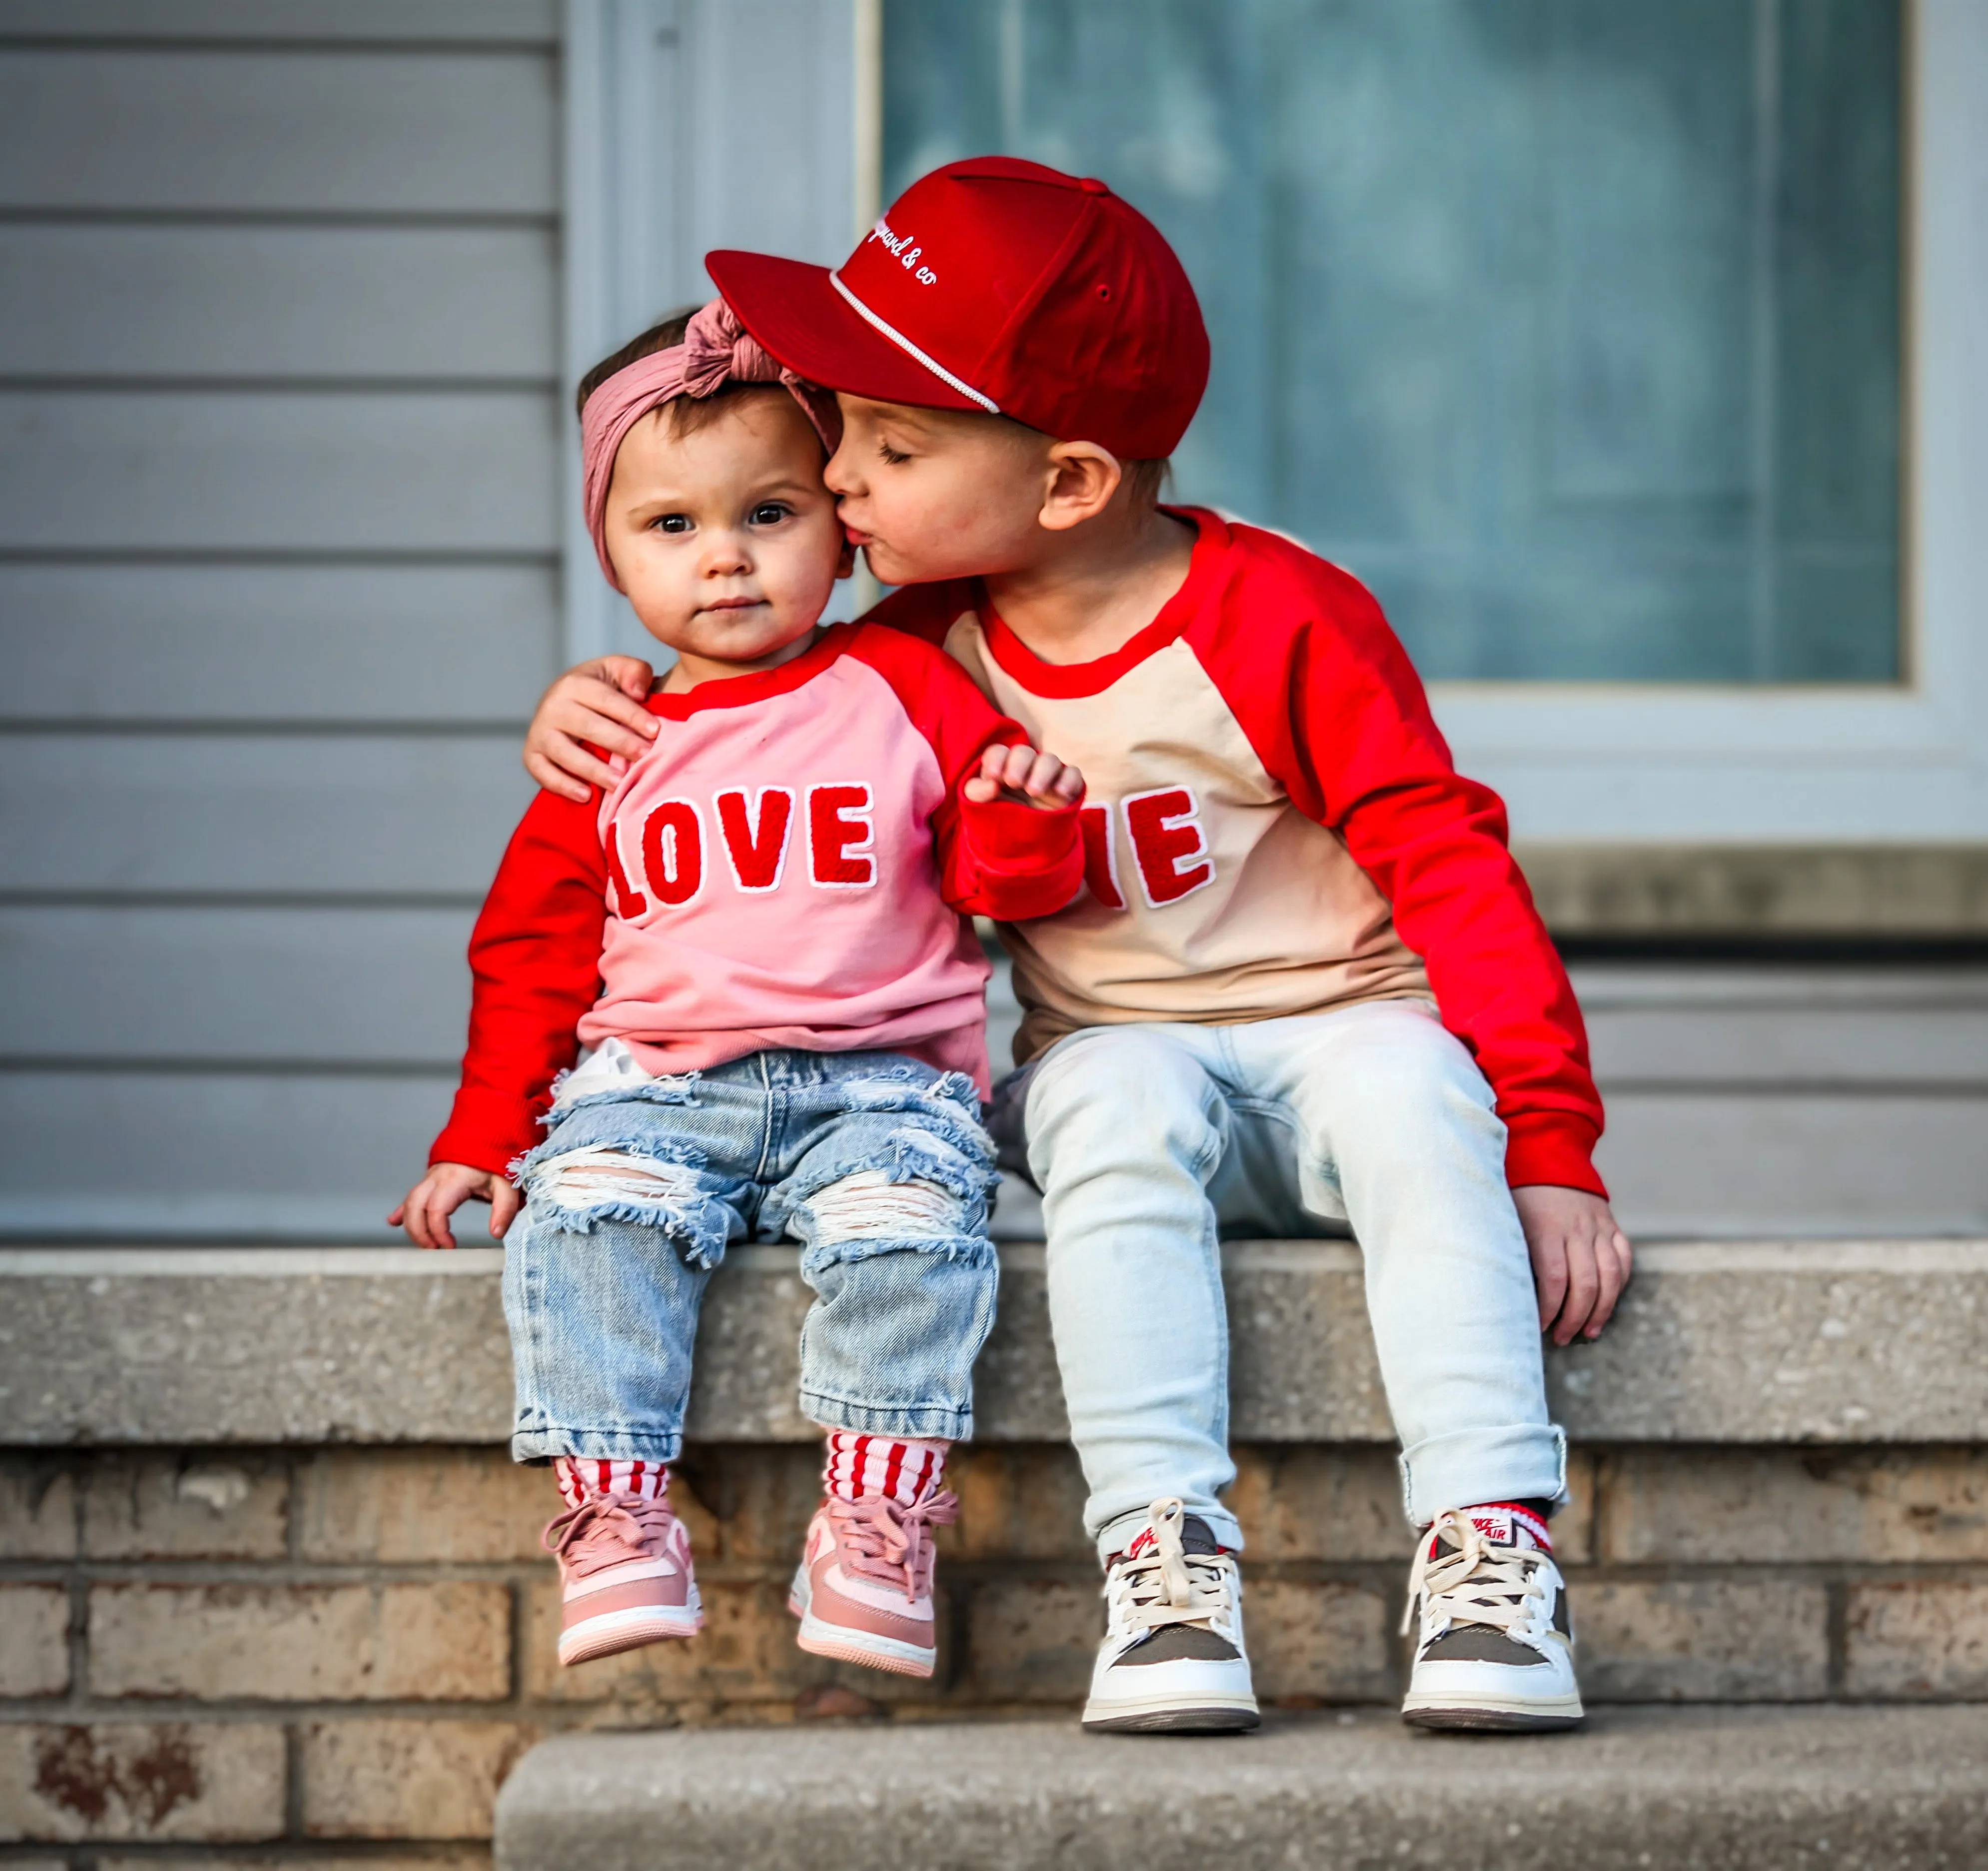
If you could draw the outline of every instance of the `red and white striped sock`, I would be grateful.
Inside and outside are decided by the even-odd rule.
[[[898,1439],[844,1430],[829,1431],[823,1480],[825,1493],[832,1497],[853,1501],[867,1494],[887,1495],[907,1507],[913,1504],[925,1494],[935,1490],[942,1474],[948,1446],[945,1442]]]
[[[1551,1555],[1553,1547],[1546,1522],[1541,1515],[1523,1503],[1506,1501],[1478,1504],[1460,1510],[1490,1545],[1535,1548]]]
[[[659,1500],[665,1496],[668,1477],[668,1467],[661,1462],[561,1456],[555,1460],[554,1468],[560,1493],[568,1507],[577,1507],[585,1499],[617,1494]]]

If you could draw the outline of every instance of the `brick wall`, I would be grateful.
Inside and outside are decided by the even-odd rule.
[[[1096,1572],[1077,1529],[1081,1485],[1067,1449],[985,1448],[955,1465],[963,1517],[947,1534],[941,1673],[925,1685],[806,1657],[793,1646],[784,1592],[816,1489],[812,1450],[772,1446],[702,1451],[681,1467],[675,1498],[692,1531],[708,1619],[702,1636],[562,1673],[552,1661],[556,1600],[536,1536],[553,1503],[549,1478],[483,1449],[34,1456],[0,1463],[0,1862],[133,1871],[143,1864],[472,1865],[485,1860],[493,1793],[521,1750],[553,1727],[871,1717],[910,1720],[962,1711],[1068,1707],[1082,1696],[1099,1622]],[[1591,1700],[1988,1699],[1988,1450],[1939,1448],[1840,1452],[1673,1448],[1582,1453],[1557,1536],[1573,1579],[1584,1687]],[[1234,1501],[1250,1534],[1248,1622],[1261,1694],[1285,1707],[1389,1700],[1400,1692],[1403,1654],[1395,1634],[1407,1561],[1393,1463],[1382,1451],[1302,1446],[1245,1451]]]

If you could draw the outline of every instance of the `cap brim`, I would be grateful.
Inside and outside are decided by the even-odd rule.
[[[834,287],[826,267],[775,256],[739,250],[716,250],[705,255],[706,271],[749,333],[773,357],[796,374],[826,388],[881,401],[962,411],[981,410],[984,407],[958,391],[866,320]]]

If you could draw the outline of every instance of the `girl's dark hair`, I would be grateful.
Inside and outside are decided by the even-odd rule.
[[[699,308],[691,306],[671,313],[590,368],[580,380],[576,394],[576,414],[582,416],[588,398],[607,380],[638,360],[682,343],[688,322]],[[671,435],[678,438],[699,431],[715,419],[722,405],[737,395],[771,390],[786,394],[779,383],[748,382],[729,379],[710,395],[701,398],[681,395],[667,405]]]

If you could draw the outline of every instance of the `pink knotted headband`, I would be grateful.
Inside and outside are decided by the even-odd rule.
[[[708,398],[728,381],[782,384],[791,392],[832,455],[840,439],[840,418],[832,394],[807,383],[778,363],[746,333],[732,310],[722,299],[714,299],[690,318],[682,343],[642,357],[606,380],[589,396],[583,412],[583,499],[587,524],[604,573],[616,590],[622,588],[607,551],[604,526],[606,502],[618,450],[630,429],[642,416],[680,396]]]

